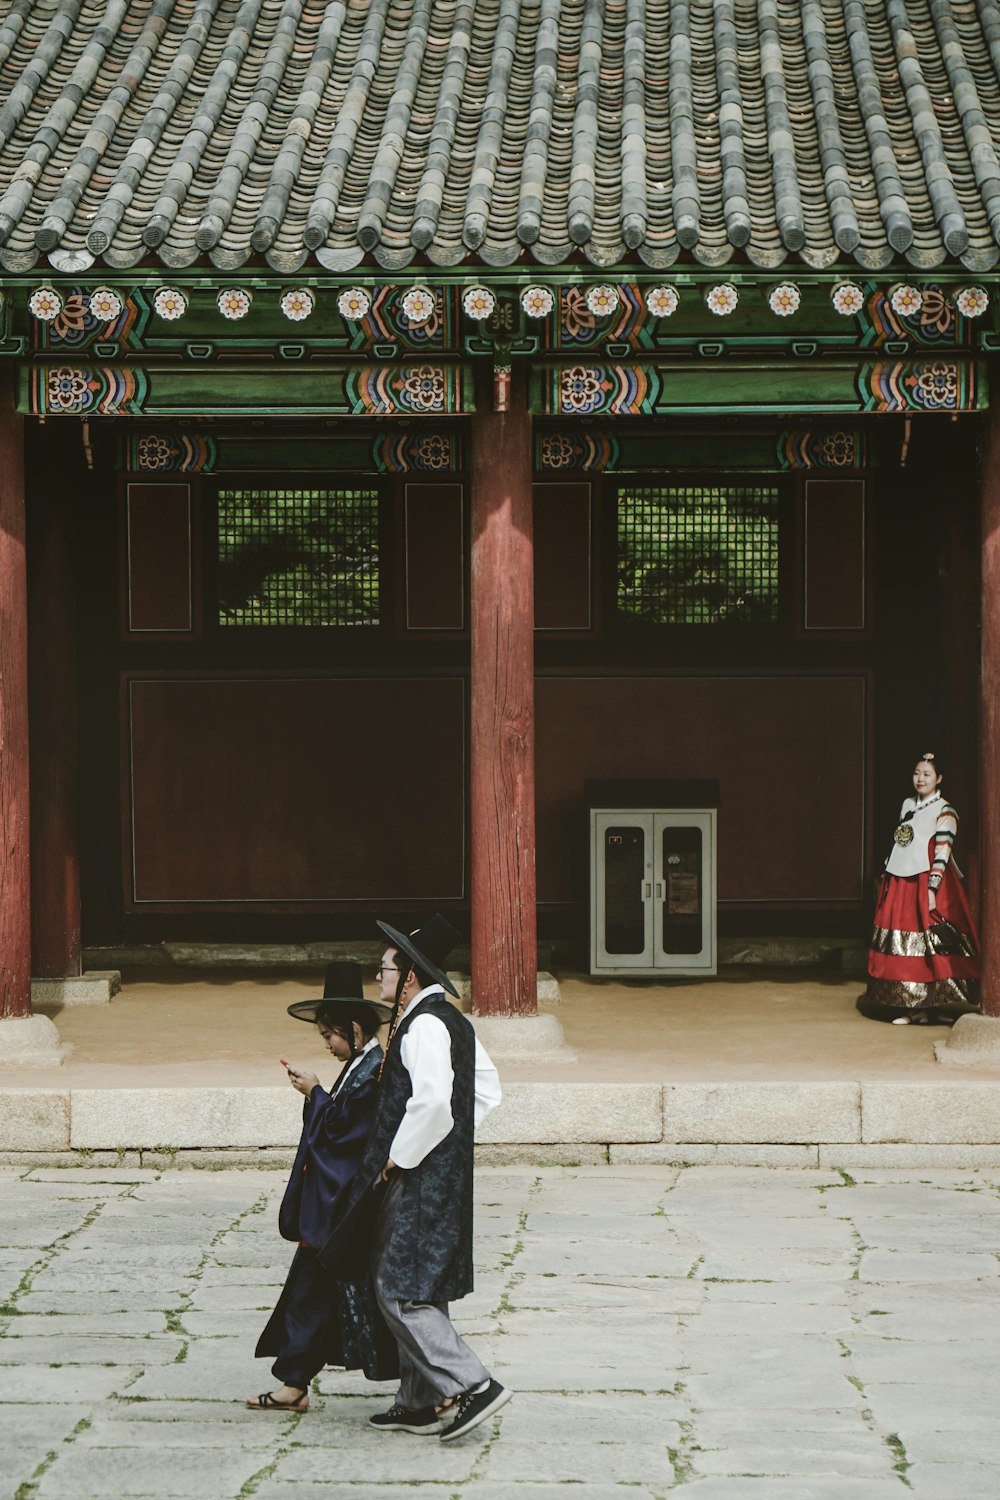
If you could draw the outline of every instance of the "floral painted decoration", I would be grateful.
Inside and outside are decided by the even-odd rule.
[[[218,293],[217,302],[219,310],[226,319],[233,321],[240,320],[248,314],[252,301],[252,294],[248,289],[234,287],[224,289]]]
[[[892,310],[902,317],[913,317],[919,313],[923,305],[923,297],[919,289],[911,285],[906,284],[894,287],[890,300]]]
[[[465,314],[474,321],[483,321],[489,318],[496,308],[496,298],[493,292],[485,287],[477,285],[466,290],[463,294],[462,303]]]
[[[359,321],[367,315],[371,307],[371,299],[367,291],[360,287],[352,287],[340,292],[337,301],[338,310],[343,318],[353,321]]]
[[[410,323],[415,326],[419,326],[427,322],[433,314],[435,305],[433,295],[429,289],[423,286],[414,286],[404,294],[401,300],[402,311]]]
[[[679,304],[679,294],[673,286],[659,286],[651,289],[646,295],[646,306],[649,313],[653,316],[659,318],[670,317],[676,310]]]
[[[89,311],[99,322],[108,323],[114,322],[122,313],[124,305],[121,297],[113,289],[106,287],[100,287],[91,294],[89,300]]]
[[[616,287],[609,284],[598,284],[588,289],[586,296],[587,307],[595,317],[606,317],[612,315],[617,309],[619,302],[619,295]]]
[[[727,316],[735,310],[739,299],[738,292],[735,286],[729,283],[722,283],[711,287],[706,295],[706,304],[710,312],[718,316]]]
[[[786,317],[790,316],[797,312],[801,303],[801,293],[798,287],[791,283],[783,283],[776,286],[771,290],[768,300],[771,311],[777,316]]]
[[[548,287],[541,285],[533,285],[524,289],[521,294],[520,301],[523,310],[528,317],[539,319],[546,317],[551,313],[554,307],[554,297],[552,292]]]
[[[976,318],[982,316],[987,310],[989,303],[989,294],[982,286],[971,286],[962,289],[958,294],[955,300],[955,304],[959,313],[966,318]]]
[[[852,316],[858,314],[864,306],[864,295],[861,288],[857,284],[849,282],[844,282],[836,286],[831,293],[831,301],[836,312],[842,316]]]
[[[153,299],[153,307],[156,314],[161,318],[168,321],[175,321],[181,318],[187,310],[188,300],[185,293],[177,289],[169,287],[161,287],[155,293]]]
[[[294,288],[284,293],[280,299],[279,306],[285,317],[292,321],[303,321],[311,315],[315,308],[315,298],[312,292],[306,288]]]
[[[63,299],[57,291],[49,287],[40,287],[29,298],[28,305],[33,316],[40,321],[47,322],[52,321],[59,316],[63,308]]]

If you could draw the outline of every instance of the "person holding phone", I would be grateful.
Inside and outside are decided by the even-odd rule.
[[[310,1381],[328,1364],[362,1370],[370,1380],[393,1379],[399,1371],[395,1343],[376,1304],[370,1275],[347,1280],[320,1265],[317,1252],[326,1240],[337,1208],[355,1176],[373,1124],[379,1072],[383,1055],[376,1036],[390,1008],[364,999],[360,965],[339,961],[328,966],[322,999],[300,1001],[287,1008],[292,1018],[313,1023],[325,1047],[344,1066],[331,1091],[324,1089],[315,1073],[281,1060],[293,1087],[304,1096],[302,1135],[279,1213],[279,1233],[299,1243],[282,1294],[256,1348],[256,1357],[275,1356],[272,1373],[281,1386],[246,1401],[252,1410],[307,1411]]]

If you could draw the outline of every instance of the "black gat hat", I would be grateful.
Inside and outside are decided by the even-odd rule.
[[[392,1008],[382,1003],[369,1001],[364,997],[361,966],[353,961],[339,960],[330,963],[326,969],[323,997],[316,999],[308,999],[296,1002],[286,1009],[292,1018],[308,1022],[316,1022],[322,1011],[322,1020],[329,1022],[342,1021],[348,1023],[357,1020],[372,1036],[389,1020]]]
[[[380,920],[377,925],[390,941],[391,945],[406,954],[417,967],[457,998],[458,992],[443,968],[444,961],[455,946],[462,941],[461,934],[441,914],[434,914],[420,927],[410,934],[405,934]]]

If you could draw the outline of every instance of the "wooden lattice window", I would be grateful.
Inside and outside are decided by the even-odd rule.
[[[619,490],[617,514],[617,608],[621,615],[660,625],[771,624],[778,620],[779,520],[779,489],[770,485],[687,485],[627,486]]]
[[[380,617],[379,534],[379,494],[376,488],[339,487],[335,488],[225,488],[218,491],[218,619],[220,626],[309,627],[378,625]]]

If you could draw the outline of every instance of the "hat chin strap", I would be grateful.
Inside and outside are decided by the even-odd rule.
[[[390,1018],[388,1035],[384,1054],[379,1072],[379,1080],[385,1065],[385,1061],[397,1027],[403,994],[410,969],[408,967],[400,972],[397,984],[393,1010]]]

